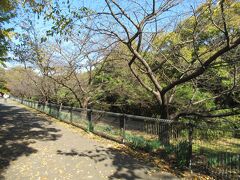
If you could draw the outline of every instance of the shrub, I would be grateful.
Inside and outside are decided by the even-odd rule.
[[[156,140],[151,141],[147,142],[146,146],[146,150],[150,152],[155,150],[159,148],[161,145],[160,141]]]
[[[177,166],[181,168],[185,167],[187,164],[187,160],[188,152],[189,142],[185,141],[181,141],[176,147],[176,152],[175,150],[176,156]]]
[[[164,146],[165,152],[168,154],[175,154],[176,158],[176,166],[180,168],[182,168],[186,166],[187,164],[187,160],[188,152],[189,142],[185,141],[180,141],[178,144],[174,145],[171,144],[167,145]]]
[[[129,142],[133,148],[137,149],[141,149],[146,151],[151,152],[159,148],[161,144],[158,140],[147,140],[142,136],[136,136],[128,134],[126,134],[126,138],[127,142]]]
[[[89,122],[88,125],[88,130],[89,132],[93,132],[94,131],[94,127],[92,122]]]

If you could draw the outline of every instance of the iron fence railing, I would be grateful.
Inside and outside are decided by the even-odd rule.
[[[90,131],[101,136],[114,140],[118,142],[127,144],[133,147],[154,153],[160,155],[173,165],[177,166],[180,168],[187,167],[195,171],[209,175],[217,179],[240,179],[240,133],[239,129],[235,129],[230,126],[225,126],[224,128],[216,126],[216,124],[202,123],[192,121],[184,122],[177,122],[170,120],[165,120],[156,118],[146,117],[95,110],[91,109],[84,109],[58,105],[49,103],[45,104],[39,102],[14,98],[16,101],[45,113],[67,123],[77,126],[87,131]]]

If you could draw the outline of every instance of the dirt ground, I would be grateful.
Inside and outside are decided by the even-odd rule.
[[[140,160],[118,150],[115,146],[113,142],[104,141],[100,141],[88,136],[92,136],[83,131],[60,122],[51,120],[44,115],[36,111],[23,108],[23,106],[9,100],[6,104],[0,98],[0,179],[75,179],[94,179],[98,180],[105,179],[126,179],[130,180],[141,179],[155,180],[164,179],[177,179],[176,176],[166,172],[162,172],[158,169],[146,161]]]

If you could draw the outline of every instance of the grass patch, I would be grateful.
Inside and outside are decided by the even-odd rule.
[[[162,144],[161,145],[160,141],[156,140],[150,140],[146,139],[142,136],[136,136],[128,132],[128,133],[125,134],[125,138],[128,143],[130,143],[133,148],[138,149],[146,150],[148,152],[152,152],[158,149]]]
[[[121,133],[120,129],[117,129],[109,125],[101,123],[96,123],[98,124],[93,124],[94,127],[94,131],[101,132],[105,133],[105,134],[118,138],[121,136]]]

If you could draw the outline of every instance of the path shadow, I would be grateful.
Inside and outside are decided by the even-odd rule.
[[[117,149],[111,148],[107,148],[95,145],[96,148],[93,150],[81,152],[76,151],[78,150],[71,149],[70,151],[66,152],[59,150],[58,149],[57,154],[66,156],[70,156],[87,157],[94,161],[96,163],[100,163],[104,166],[112,166],[116,167],[112,175],[107,178],[111,180],[116,179],[134,180],[139,179],[150,179],[148,180],[155,179],[153,180],[162,179],[166,179],[170,180],[173,179],[177,179],[177,178],[169,174],[164,174],[153,176],[152,177],[148,175],[149,171],[153,169],[154,169],[154,165],[145,162],[135,158],[127,154],[123,153],[123,151]],[[107,162],[111,160],[111,163]],[[140,174],[138,173],[141,172]]]
[[[0,103],[0,179],[3,179],[5,177],[2,174],[4,170],[5,170],[10,166],[11,162],[16,160],[22,156],[28,156],[38,151],[30,146],[32,144],[37,140],[44,141],[54,141],[61,137],[60,130],[50,127],[51,122],[43,118],[37,117],[37,114],[31,113],[28,111],[18,107]]]

